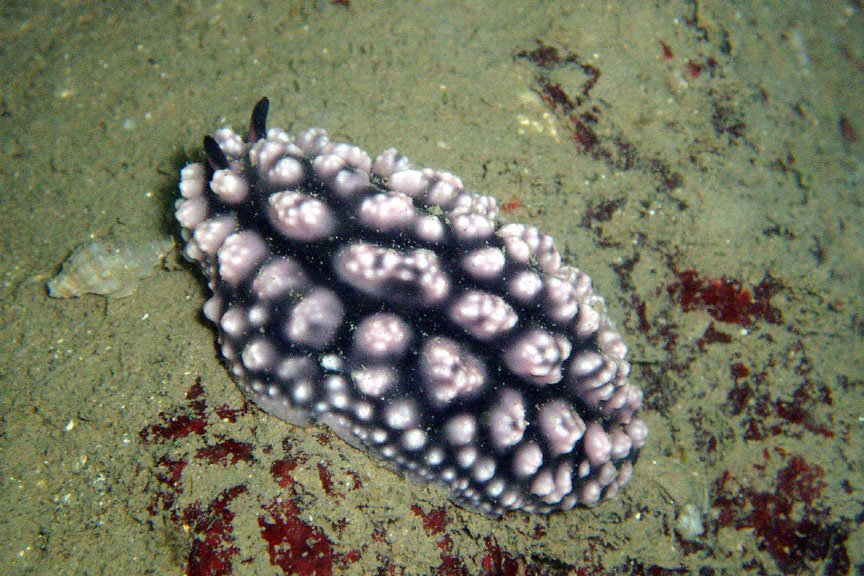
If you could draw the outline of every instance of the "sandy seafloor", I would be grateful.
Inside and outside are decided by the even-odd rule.
[[[864,12],[860,1],[468,2],[221,2],[186,0],[179,2],[2,2],[0,18],[0,574],[184,574],[581,575],[864,574],[864,111]],[[374,153],[395,145],[420,165],[452,170],[475,190],[495,195],[511,220],[537,224],[557,238],[570,260],[589,273],[631,348],[632,379],[643,387],[650,435],[631,483],[613,502],[550,516],[512,514],[494,521],[451,505],[442,488],[408,482],[322,428],[297,429],[246,405],[218,357],[213,333],[198,312],[207,296],[201,278],[170,253],[129,297],[48,298],[45,282],[79,243],[111,241],[134,250],[175,231],[171,215],[180,165],[197,155],[202,136],[225,124],[244,130],[253,104],[265,94],[271,98],[271,124],[297,129],[318,125]],[[681,516],[702,520],[701,535],[678,528]]]

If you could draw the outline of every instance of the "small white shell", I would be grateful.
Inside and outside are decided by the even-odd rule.
[[[166,237],[161,239],[145,242],[135,242],[119,243],[108,241],[98,241],[77,246],[63,264],[61,272],[47,282],[49,297],[58,298],[78,297],[84,294],[96,294],[120,298],[131,295],[136,289],[139,280],[151,274],[153,269],[175,246],[172,238]]]

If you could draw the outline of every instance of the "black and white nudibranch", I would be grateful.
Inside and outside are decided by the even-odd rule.
[[[648,433],[638,414],[643,392],[628,381],[627,347],[607,316],[604,300],[594,292],[588,275],[563,262],[552,238],[531,226],[500,221],[494,199],[466,191],[460,178],[441,170],[416,168],[393,148],[374,159],[357,146],[330,141],[325,130],[314,128],[293,136],[278,128],[266,129],[267,98],[255,105],[247,140],[227,128],[204,140],[206,161],[183,168],[175,215],[182,228],[186,257],[200,264],[213,295],[204,306],[204,315],[217,326],[220,351],[244,394],[264,410],[299,426],[322,422],[350,443],[421,480],[445,485],[456,503],[490,516],[516,509],[544,513],[580,505],[591,506],[616,494],[632,477],[634,463]]]

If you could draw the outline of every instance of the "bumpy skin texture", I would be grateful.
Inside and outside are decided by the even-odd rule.
[[[631,478],[635,461],[648,433],[637,415],[643,393],[628,382],[627,348],[606,315],[604,301],[592,291],[590,279],[578,269],[563,264],[552,239],[532,227],[498,221],[495,199],[466,192],[459,178],[442,170],[416,169],[397,150],[387,150],[374,161],[356,146],[330,142],[325,131],[313,128],[294,137],[275,127],[265,132],[266,98],[255,109],[247,142],[227,128],[204,140],[208,164],[190,164],[182,170],[176,216],[182,227],[187,259],[200,263],[214,296],[204,306],[205,316],[217,326],[222,353],[241,389],[261,408],[300,426],[322,421],[355,446],[362,447],[422,481],[437,481],[449,488],[455,502],[490,516],[514,509],[543,513],[580,505],[592,506],[615,495]]]

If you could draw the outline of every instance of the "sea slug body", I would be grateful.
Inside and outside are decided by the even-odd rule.
[[[534,227],[498,221],[495,199],[465,191],[461,179],[446,171],[416,168],[396,150],[388,149],[374,160],[357,146],[329,141],[326,131],[315,128],[293,136],[278,128],[266,129],[268,99],[262,99],[254,109],[247,140],[227,128],[204,140],[207,161],[183,168],[175,215],[182,228],[186,258],[200,264],[213,295],[204,306],[205,316],[216,325],[222,354],[243,392],[264,410],[299,426],[323,422],[346,440],[422,481],[438,482],[449,489],[454,502],[493,517],[511,509],[543,513],[596,503],[613,496],[631,479],[634,464],[648,432],[638,415],[643,393],[628,381],[627,347],[608,319],[603,299],[594,293],[589,277],[575,267],[563,264],[552,239]]]

